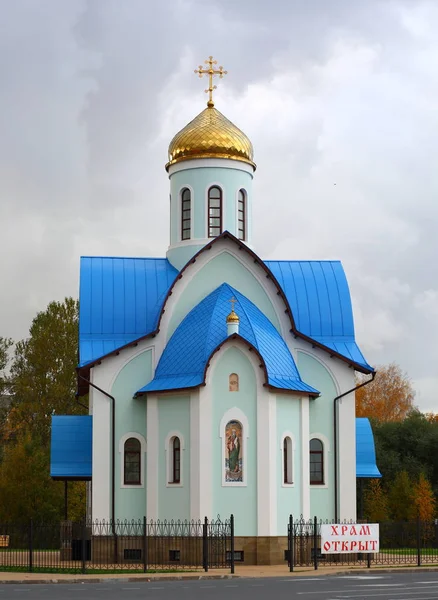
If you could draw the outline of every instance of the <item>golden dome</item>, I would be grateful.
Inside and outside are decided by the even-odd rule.
[[[168,151],[169,155],[169,161],[166,165],[166,170],[173,164],[186,160],[204,158],[225,158],[245,162],[255,167],[253,160],[253,146],[248,137],[213,106],[210,105],[176,134],[170,143]]]
[[[226,322],[229,323],[239,323],[239,318],[237,314],[236,314],[233,309],[230,314],[227,317]]]

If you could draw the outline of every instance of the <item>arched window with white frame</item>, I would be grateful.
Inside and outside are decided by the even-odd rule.
[[[191,238],[191,192],[189,188],[184,188],[181,193],[181,241],[188,240]]]
[[[208,237],[210,238],[218,236],[222,233],[222,202],[223,196],[221,187],[213,186],[208,189]]]
[[[244,241],[247,239],[247,199],[245,190],[240,189],[238,193],[238,209],[237,214],[238,224],[238,239]]]
[[[183,483],[183,472],[182,474],[183,460],[184,440],[180,432],[172,432],[168,434],[165,442],[166,460],[166,468],[167,486],[171,487],[172,486],[181,487]]]
[[[293,444],[291,436],[285,435],[283,438],[282,450],[283,464],[283,485],[293,485]]]
[[[310,441],[310,485],[324,485],[325,481],[324,478],[325,477],[324,470],[324,447],[323,443],[320,439],[316,438],[312,438]]]
[[[142,465],[141,456],[141,445],[139,440],[135,438],[128,438],[124,444],[124,485],[141,485],[141,469]]]
[[[132,487],[144,487],[145,454],[146,452],[146,440],[142,435],[136,432],[128,432],[121,437],[119,441],[120,467],[120,474],[121,478],[120,483],[121,488]]]

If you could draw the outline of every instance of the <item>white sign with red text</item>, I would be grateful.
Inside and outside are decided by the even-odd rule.
[[[366,553],[372,553],[379,552],[379,524],[321,524],[321,554],[328,554],[353,553],[359,552]]]

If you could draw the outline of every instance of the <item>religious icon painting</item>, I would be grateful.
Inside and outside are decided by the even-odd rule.
[[[243,431],[242,424],[236,420],[232,420],[227,423],[225,430],[225,482],[230,483],[239,483],[243,482],[243,447],[242,449]]]
[[[235,392],[239,391],[239,378],[237,374],[236,373],[232,373],[229,377],[229,391],[231,392]]]

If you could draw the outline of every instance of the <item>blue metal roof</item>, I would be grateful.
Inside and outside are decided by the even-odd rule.
[[[82,257],[80,271],[79,366],[83,366],[155,330],[165,297],[178,272],[165,258],[128,258]]]
[[[338,261],[265,261],[266,265],[271,271],[279,283],[289,303],[297,330],[350,360],[359,364],[372,371],[355,341],[354,324],[350,293],[342,264]]]
[[[89,480],[92,476],[92,416],[52,416],[51,443],[51,453],[50,474],[52,478]]]
[[[269,385],[278,388],[318,394],[319,392],[302,381],[292,356],[286,344],[274,326],[264,314],[247,298],[229,285],[224,283],[202,300],[183,320],[170,339],[161,357],[153,380],[137,393],[142,393],[198,386],[203,383],[206,365],[213,351],[228,337],[227,332],[226,318],[230,311],[230,299],[233,295],[237,300],[235,309],[240,318],[239,335],[257,349],[265,362]]]
[[[374,439],[371,425],[368,418],[356,418],[356,478],[381,478],[380,472],[376,464],[376,459]]]

